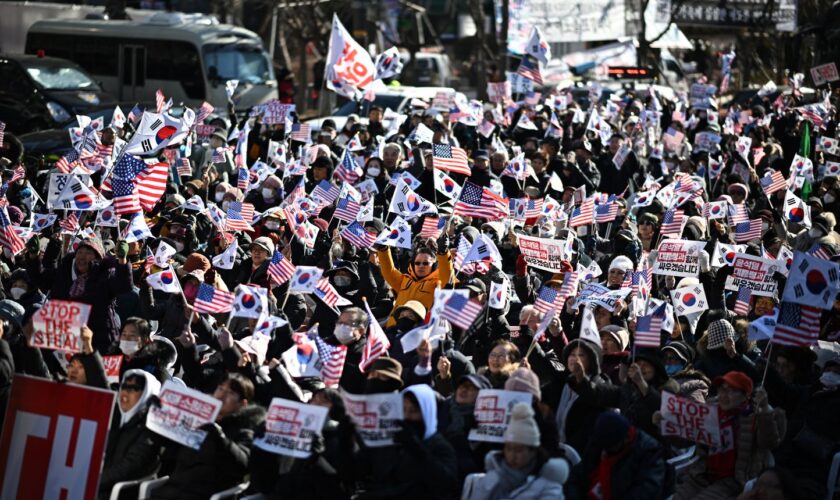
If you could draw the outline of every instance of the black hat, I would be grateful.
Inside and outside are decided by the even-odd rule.
[[[476,160],[482,159],[485,160],[489,160],[489,155],[487,151],[488,150],[481,149],[477,149],[473,154],[473,159]]]
[[[660,349],[663,355],[666,350],[670,350],[673,352],[687,364],[690,364],[694,361],[696,354],[695,350],[688,344],[682,341],[674,341]]]

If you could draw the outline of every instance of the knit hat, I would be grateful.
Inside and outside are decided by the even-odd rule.
[[[504,435],[504,442],[536,447],[540,446],[540,432],[534,417],[534,413],[530,405],[523,403],[517,403],[512,409],[510,421]]]
[[[604,450],[612,448],[624,441],[628,434],[630,427],[630,423],[624,416],[612,411],[605,411],[597,417],[592,434],[592,444],[599,450]]]
[[[105,253],[104,248],[100,239],[95,237],[91,237],[89,238],[85,238],[80,241],[77,247],[77,251],[83,247],[86,247],[90,249],[101,259],[104,257]]]
[[[710,324],[707,333],[708,338],[707,345],[707,349],[711,350],[723,347],[727,338],[735,339],[736,335],[734,329],[730,323],[722,319],[714,321]]]
[[[620,347],[622,351],[626,350],[629,344],[629,332],[625,329],[617,325],[608,325],[600,330],[599,334],[609,334],[616,342]]]
[[[212,267],[209,259],[205,256],[199,253],[191,253],[187,258],[182,268],[185,273],[189,273],[195,270],[200,270],[206,272]]]
[[[630,258],[621,255],[614,258],[610,264],[609,270],[615,269],[619,269],[625,272],[633,269],[633,264]]]
[[[513,371],[505,383],[504,388],[506,390],[524,392],[530,393],[538,399],[541,399],[541,395],[540,382],[538,376],[531,370],[524,367],[520,367]]]
[[[682,341],[674,341],[661,349],[663,356],[666,351],[670,351],[675,354],[687,364],[693,362],[695,355],[694,349],[686,343]]]

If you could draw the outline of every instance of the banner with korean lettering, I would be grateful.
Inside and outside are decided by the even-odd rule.
[[[702,242],[683,240],[665,240],[658,246],[656,259],[653,269],[654,274],[681,277],[697,277],[700,270],[700,254],[706,243]]]
[[[366,445],[370,447],[382,447],[394,444],[393,436],[401,428],[400,423],[403,418],[402,396],[398,393],[359,395],[342,392],[342,395],[346,409],[356,426],[356,431]]]
[[[307,458],[311,455],[314,436],[320,435],[329,410],[325,407],[305,404],[280,398],[273,398],[269,407],[266,419],[266,431],[264,436],[254,441],[255,446],[272,453],[299,458]]]
[[[82,349],[80,336],[82,327],[87,324],[91,309],[91,305],[75,302],[51,299],[39,310],[32,316],[33,332],[30,338],[30,345],[34,347],[62,350],[69,352],[80,352]]]
[[[777,285],[773,275],[777,272],[781,272],[781,268],[784,264],[776,260],[765,259],[746,254],[738,253],[733,262],[732,274],[726,278],[725,290],[737,291],[744,287],[751,290],[752,295],[775,297]]]
[[[0,499],[27,499],[60,498],[93,500],[97,498],[98,486],[116,394],[112,391],[71,384],[65,384],[17,374],[13,380],[5,417],[0,450]]]
[[[184,387],[168,380],[163,386],[159,398],[161,403],[160,407],[152,406],[147,415],[146,426],[154,432],[185,446],[198,450],[206,437],[206,432],[199,429],[202,425],[215,421],[221,407],[221,401],[198,391]]]
[[[831,62],[829,63],[813,67],[809,70],[813,81],[816,86],[819,86],[829,82],[840,80],[840,75],[838,75],[838,71],[835,62]]]
[[[566,253],[566,241],[518,235],[519,249],[527,264],[532,267],[549,271],[560,271],[562,262]]]
[[[718,417],[718,405],[706,405],[687,398],[680,397],[668,392],[662,392],[660,412],[662,419],[660,423],[661,432],[663,436],[675,436],[711,447],[719,447],[721,443],[721,434]]]
[[[478,441],[500,443],[504,443],[504,433],[509,423],[513,406],[519,402],[531,404],[532,398],[531,394],[526,392],[491,389],[481,389],[475,402],[474,414],[476,421],[476,427],[471,430],[468,437],[469,441]]]
[[[326,86],[338,94],[349,98],[358,99],[363,95],[361,91],[373,83],[375,72],[375,66],[368,52],[351,37],[336,15],[334,15],[325,72]]]
[[[120,354],[116,355],[102,356],[103,365],[105,370],[107,381],[109,385],[120,383],[120,371],[124,356]]]

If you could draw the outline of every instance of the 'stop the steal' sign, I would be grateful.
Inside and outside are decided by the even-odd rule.
[[[717,405],[707,405],[685,398],[680,397],[668,392],[663,392],[660,411],[662,418],[660,425],[663,436],[675,436],[711,447],[720,447],[721,441],[718,409]]]
[[[33,333],[30,340],[30,345],[34,347],[62,350],[70,352],[80,352],[82,347],[80,335],[82,327],[87,324],[90,313],[91,306],[83,303],[51,299],[33,316]]]

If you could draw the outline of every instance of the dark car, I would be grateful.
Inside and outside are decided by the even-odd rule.
[[[80,67],[74,63],[63,59],[30,55],[15,55],[13,56],[0,56],[0,120],[6,124],[8,130],[17,134],[40,130],[64,127],[75,120],[75,115],[87,115],[91,110],[116,105],[116,100],[108,94]]]

